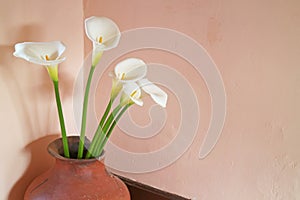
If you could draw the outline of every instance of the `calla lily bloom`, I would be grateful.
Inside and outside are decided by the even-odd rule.
[[[80,139],[78,151],[78,158],[82,158],[83,154],[84,147],[84,143],[86,124],[87,109],[88,105],[89,92],[93,74],[96,66],[99,62],[101,58],[104,51],[111,49],[117,46],[119,42],[120,38],[120,32],[118,26],[111,20],[107,18],[103,17],[93,17],[95,16],[85,19],[85,29],[87,36],[93,43],[92,61],[92,65],[90,69],[88,80],[86,86],[83,105],[82,119],[80,135]],[[110,106],[107,109],[108,112],[110,110]],[[103,123],[101,120],[101,125]]]
[[[134,82],[128,82],[123,85],[123,92],[121,97],[120,102],[121,105],[132,104],[134,103],[140,106],[144,105],[143,104],[143,101],[141,99],[141,90],[139,86],[139,85]]]
[[[26,60],[33,63],[42,65],[47,66],[54,66],[64,61],[66,59],[63,57],[61,57],[62,53],[65,51],[65,47],[62,43],[58,41],[53,41],[55,42],[29,42],[19,43],[15,45],[15,52],[12,54],[15,56]]]
[[[164,91],[154,84],[147,79],[142,79],[138,81],[137,80],[138,85],[142,88],[143,91],[150,95],[153,100],[158,104],[163,107],[166,107],[167,100],[168,96]]]
[[[132,81],[134,82],[141,79],[146,75],[147,71],[147,66],[143,60],[136,58],[129,58],[122,61],[116,65],[114,72],[117,79],[122,82]]]
[[[118,94],[122,88],[122,85],[127,82],[135,82],[138,80],[142,79],[146,75],[147,71],[147,66],[143,60],[135,58],[129,58],[122,61],[117,64],[114,70],[114,75],[113,81],[112,92],[111,96],[113,100]]]
[[[65,58],[61,56],[65,50],[65,46],[60,42],[59,41],[55,41],[53,42],[29,42],[19,43],[15,45],[15,52],[12,54],[15,56],[23,59],[27,61],[47,67],[48,72],[52,80],[57,81],[58,81],[58,78],[57,65],[65,60]]]
[[[92,16],[94,17],[87,18],[85,21],[85,29],[87,36],[93,43],[93,52],[92,65],[95,66],[97,65],[102,55],[103,51],[105,51],[114,48],[118,45],[120,38],[121,34],[119,29],[117,25],[110,19],[103,17],[98,17]]]
[[[61,56],[65,49],[65,47],[62,43],[58,41],[52,42],[29,42],[19,43],[15,45],[15,52],[12,54],[15,56],[26,60],[33,63],[42,65],[46,67],[48,71],[49,75],[53,82],[54,87],[57,106],[61,129],[62,139],[63,142],[64,156],[68,158],[70,157],[67,138],[64,119],[60,97],[58,83],[58,64],[64,61],[66,59],[61,57]]]

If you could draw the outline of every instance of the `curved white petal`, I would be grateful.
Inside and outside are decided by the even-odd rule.
[[[164,91],[154,84],[147,79],[143,79],[138,81],[139,86],[143,89],[142,90],[149,94],[154,101],[158,104],[163,107],[166,107],[168,95]]]
[[[12,54],[15,56],[26,60],[33,63],[42,65],[47,66],[51,66],[56,65],[64,61],[66,59],[60,57],[65,50],[65,46],[60,42],[59,41],[56,41],[52,42],[29,42],[19,43],[15,45],[15,52]]]
[[[137,84],[133,82],[130,82],[123,85],[123,93],[121,99],[122,100],[127,99],[132,101],[136,104],[140,106],[144,105],[143,104],[143,101],[139,98],[141,98],[141,90],[138,84]]]
[[[85,22],[85,30],[88,38],[93,42],[94,50],[96,52],[108,50],[113,48],[117,46],[119,42],[121,34],[119,29],[117,25],[110,19],[103,17],[97,17],[93,16],[91,17],[86,19]]]
[[[142,79],[146,75],[147,71],[147,66],[143,60],[136,58],[129,58],[122,61],[117,64],[114,70],[115,74],[115,77],[122,82],[135,81]]]

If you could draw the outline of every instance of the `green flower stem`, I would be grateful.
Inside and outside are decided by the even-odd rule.
[[[111,109],[113,103],[116,97],[119,94],[120,90],[116,91],[113,86],[112,90],[111,94],[112,93],[115,95],[111,95],[111,97],[104,113],[99,124],[99,126],[103,127],[103,125],[105,121],[106,120],[109,113]]]
[[[106,120],[109,113],[111,109],[113,103],[117,95],[119,94],[120,90],[114,93],[116,95],[111,95],[111,97],[104,113],[98,126],[103,127],[103,125],[105,121]],[[111,94],[112,92],[113,94],[114,89],[113,87]]]
[[[121,117],[130,106],[134,104],[127,104],[127,105],[123,107],[123,108],[112,123],[107,133],[103,139],[102,140],[100,144],[99,142],[99,145],[96,150],[96,152],[95,150],[96,155],[100,155],[100,154],[103,150],[104,147],[107,142],[107,141],[109,138],[114,128]]]
[[[112,103],[113,103],[113,99],[110,99],[110,100],[103,115],[99,124],[100,127],[102,127],[111,109]]]
[[[111,98],[110,100],[103,115],[99,124],[96,132],[98,132],[102,135],[106,133],[103,133],[103,125],[106,120],[109,113],[110,112],[113,101]],[[95,145],[99,143],[99,140],[101,140],[101,136],[98,135],[98,134],[94,134],[94,136],[92,140],[93,145]],[[89,151],[88,150],[86,157],[87,158],[89,158],[91,155]],[[93,142],[94,140],[94,144]]]
[[[57,80],[53,80],[53,82],[55,90],[55,94],[57,106],[59,117],[61,130],[64,153],[64,156],[68,158],[70,158],[68,143],[66,132],[64,120],[64,116],[63,115],[61,102],[60,97],[59,91],[58,82]]]
[[[105,136],[107,131],[114,119],[114,118],[118,113],[123,106],[120,103],[111,113],[107,119],[103,127],[99,124],[94,136],[94,137],[89,148],[85,158],[87,159],[91,157],[92,156],[96,157],[98,155],[96,154],[95,153],[96,149],[99,144]]]
[[[87,112],[88,102],[90,87],[92,78],[95,68],[96,67],[92,65],[90,69],[90,70],[86,86],[85,91],[83,106],[82,115],[81,130],[80,135],[80,139],[78,149],[78,153],[77,158],[80,159],[83,157],[84,143],[85,139],[86,123]]]

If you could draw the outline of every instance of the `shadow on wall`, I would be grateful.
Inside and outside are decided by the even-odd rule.
[[[15,183],[10,192],[8,198],[8,200],[22,200],[26,189],[27,187],[34,178],[39,175],[46,171],[53,165],[54,161],[54,159],[48,154],[47,149],[48,144],[59,137],[59,135],[50,135],[43,137],[32,142],[25,147],[25,151],[27,151],[31,154],[31,158],[29,166],[19,180]]]
[[[10,109],[17,113],[16,118],[16,124],[21,126],[24,131],[22,134],[23,137],[28,138],[35,138],[35,133],[42,131],[40,127],[39,123],[36,123],[35,130],[34,129],[32,121],[38,121],[37,104],[39,98],[38,93],[34,92],[34,88],[24,87],[24,83],[27,84],[27,76],[30,71],[25,69],[27,63],[21,65],[25,66],[19,66],[15,64],[18,58],[13,57],[14,46],[6,46],[2,45],[4,46],[0,46],[0,77],[4,84],[7,89],[8,94],[10,101],[10,103],[14,106]],[[44,91],[50,91],[51,87],[44,87]],[[30,79],[28,76],[28,80]]]
[[[39,127],[40,122],[35,124],[35,129],[39,129],[34,131],[32,121],[38,121],[39,117],[37,109],[38,102],[42,96],[36,92],[36,86],[31,88],[24,87],[28,82],[32,83],[36,76],[37,77],[41,77],[41,80],[45,80],[47,73],[42,73],[36,70],[36,74],[35,77],[29,77],[31,71],[36,69],[30,69],[29,63],[13,56],[14,49],[14,45],[19,42],[30,41],[34,41],[38,40],[43,37],[42,28],[38,25],[33,24],[31,25],[25,25],[20,28],[20,27],[8,30],[7,30],[5,35],[10,43],[5,45],[0,45],[0,64],[1,78],[5,84],[8,89],[8,92],[14,108],[18,113],[17,118],[18,122],[22,127],[26,135],[23,137],[30,138],[36,138],[35,133],[42,132],[42,131],[49,132],[49,130],[45,130],[47,127]],[[51,83],[46,86],[44,81],[37,87],[43,87],[43,91],[50,93],[49,92],[51,88]]]
[[[32,156],[27,169],[24,169],[23,175],[19,177],[13,177],[18,179],[9,192],[8,200],[21,200],[28,185],[35,177],[50,168],[54,161],[47,152],[47,145],[53,140],[59,137],[59,135],[51,135],[45,136],[48,132],[53,132],[52,122],[58,121],[57,112],[55,108],[55,98],[52,84],[46,70],[43,66],[36,66],[13,56],[14,46],[16,43],[28,41],[45,41],[44,35],[40,26],[34,25],[26,25],[16,30],[8,30],[5,34],[8,36],[7,41],[14,41],[10,43],[0,45],[0,78],[7,89],[8,96],[7,100],[12,104],[9,108],[3,108],[8,112],[16,113],[15,126],[22,130],[22,134],[16,133],[7,136],[9,141],[13,141],[12,136],[19,135],[21,141],[30,142],[28,145],[17,146],[15,154],[18,154],[18,150],[29,152]],[[67,74],[60,74],[63,78],[63,82],[61,82],[61,98],[64,100],[71,96],[72,90],[71,77]],[[8,179],[10,175],[21,174],[23,171],[14,171],[13,166],[18,164],[17,161],[10,160],[15,163],[8,163],[11,167],[9,171],[4,172]],[[42,137],[36,140],[34,139]]]
[[[34,25],[26,25],[16,30],[11,30],[7,32],[8,36],[9,32],[16,33],[9,36],[9,40],[14,42],[12,44],[0,45],[0,77],[6,85],[15,110],[17,110],[18,115],[17,115],[19,123],[22,125],[23,129],[26,134],[26,138],[34,139],[40,136],[41,132],[44,135],[52,130],[48,122],[54,120],[50,119],[57,111],[52,109],[55,104],[54,89],[45,67],[30,63],[22,59],[13,56],[14,46],[16,43],[34,41],[46,42],[42,29],[39,25],[32,24]],[[60,89],[61,97],[63,101],[72,96],[73,87],[72,78],[62,67],[60,71]],[[38,109],[40,105],[46,106],[47,111],[42,111]]]

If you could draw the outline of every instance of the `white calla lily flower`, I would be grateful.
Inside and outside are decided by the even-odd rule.
[[[93,16],[91,17],[86,19],[85,22],[85,29],[87,37],[93,42],[93,62],[92,60],[93,66],[97,65],[102,55],[103,51],[105,51],[114,48],[118,45],[120,38],[121,34],[119,29],[117,25],[111,19],[104,17],[97,17]]]
[[[118,94],[122,88],[123,84],[127,82],[135,82],[138,80],[142,79],[146,75],[147,71],[147,66],[143,60],[136,58],[129,58],[122,61],[117,64],[114,70],[113,81],[112,91],[111,96],[113,100]]]
[[[138,81],[137,82],[140,87],[141,87],[143,91],[150,95],[153,100],[158,104],[163,107],[166,107],[168,96],[164,91],[154,84],[147,79],[142,79]]]
[[[58,81],[58,64],[64,61],[66,57],[61,57],[61,56],[65,50],[65,46],[60,42],[58,41],[54,41],[52,42],[29,42],[19,43],[15,45],[15,52],[12,54],[15,56],[23,59],[27,61],[47,67],[48,72],[52,80],[57,81]]]
[[[143,101],[141,99],[141,90],[139,86],[139,85],[134,82],[128,82],[123,85],[123,92],[120,101],[122,105],[130,104],[134,103],[140,106],[144,105],[143,104]]]
[[[117,64],[114,71],[115,75],[115,78],[119,80],[121,82],[125,82],[132,81],[134,82],[141,79],[146,76],[147,70],[147,66],[143,60],[136,58],[129,58],[122,61]]]
[[[61,57],[62,53],[65,51],[65,47],[61,42],[57,41],[52,41],[54,42],[29,42],[19,43],[15,45],[15,52],[12,54],[15,56],[23,59],[33,63],[42,65],[47,66],[54,66],[64,61],[66,59],[63,57]]]
[[[64,156],[67,158],[70,158],[70,154],[68,144],[67,136],[66,132],[64,119],[61,102],[59,90],[58,77],[58,64],[64,61],[66,59],[61,56],[65,50],[65,46],[61,42],[57,41],[51,42],[29,42],[19,43],[15,45],[15,52],[12,54],[15,56],[23,59],[27,61],[45,66],[47,70],[49,75],[53,82],[58,113],[61,130],[62,139]]]

